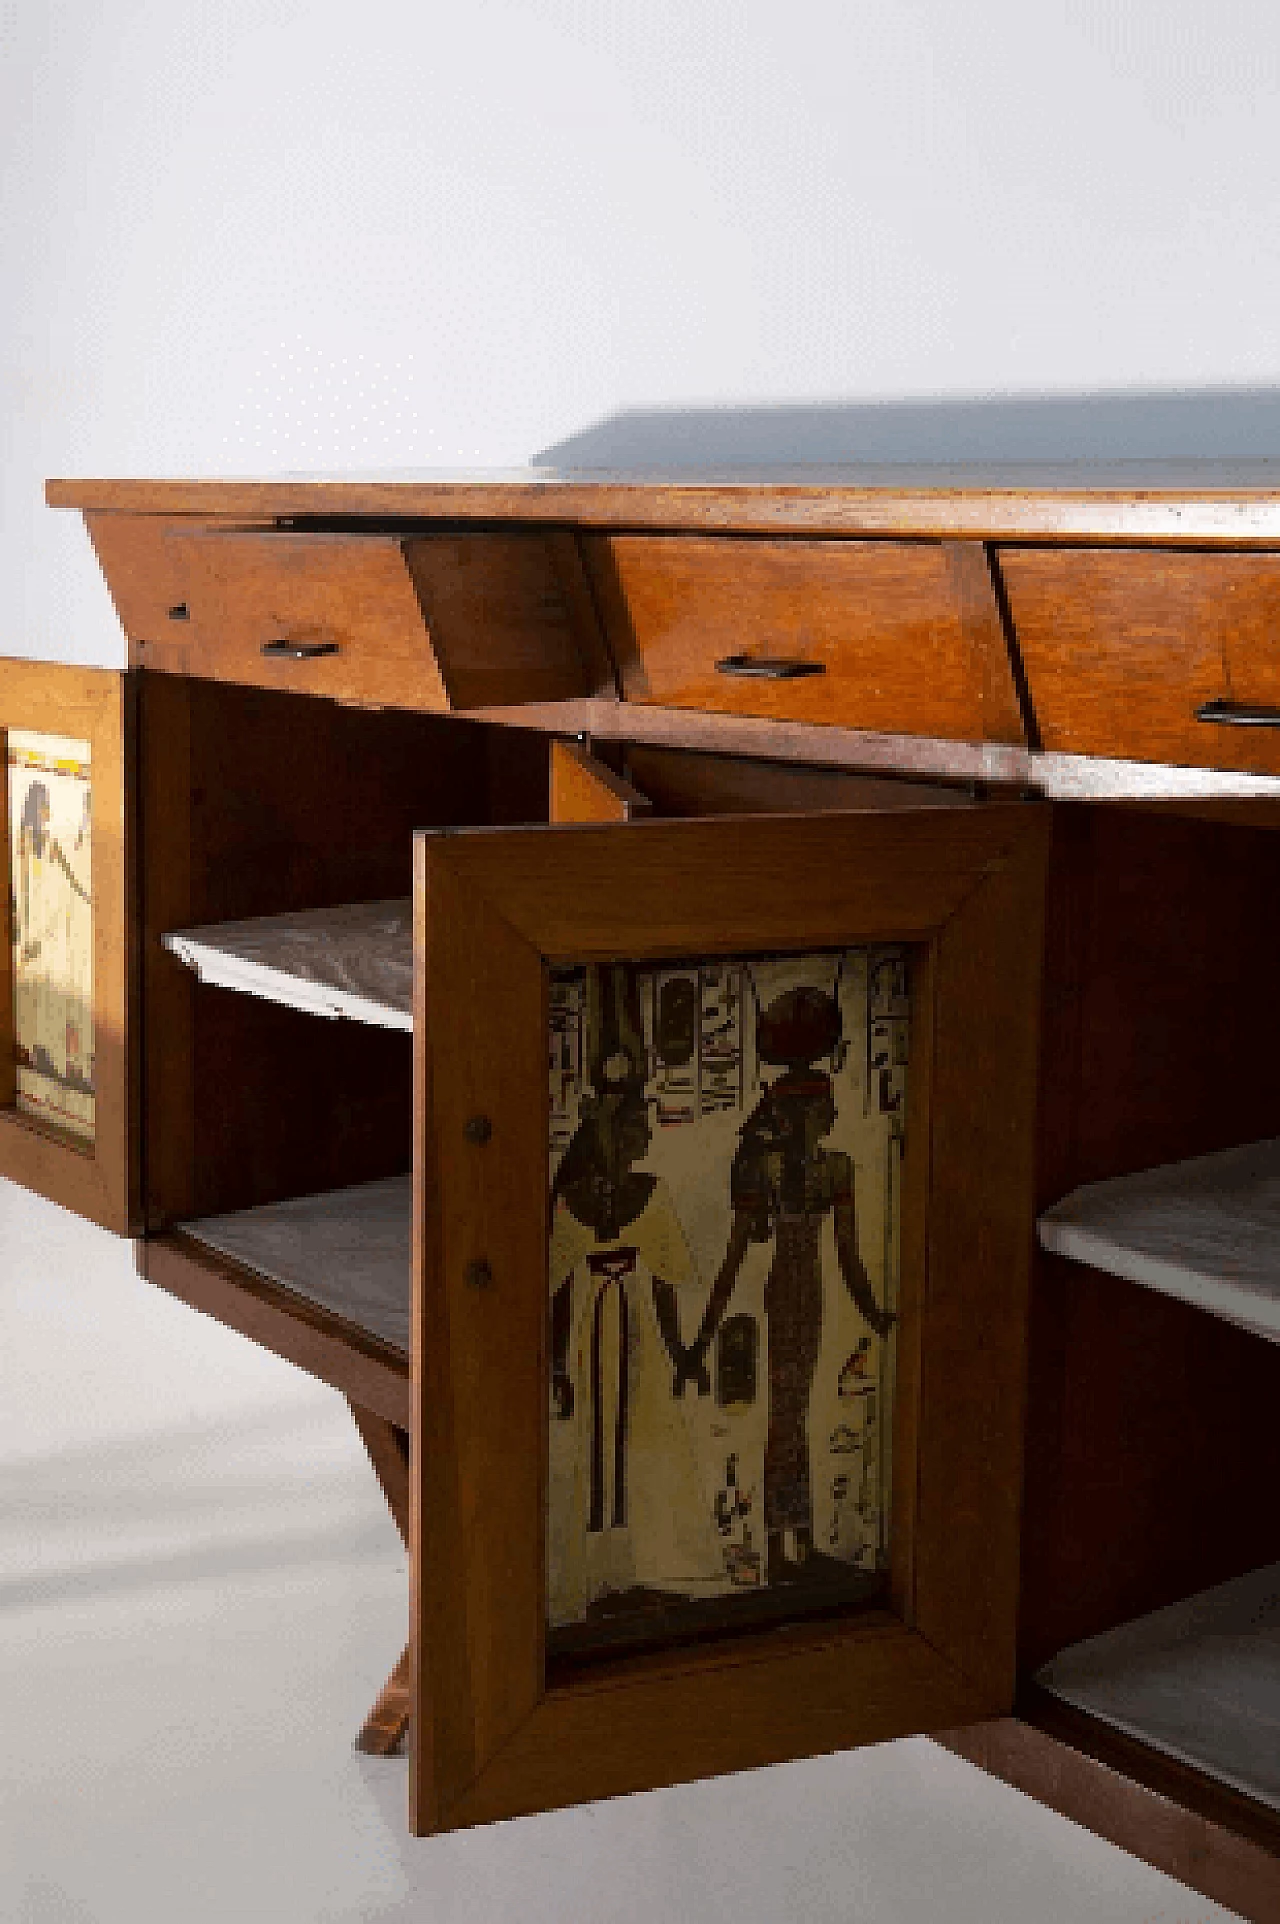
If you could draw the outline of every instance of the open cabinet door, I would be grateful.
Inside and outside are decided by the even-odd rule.
[[[129,673],[13,659],[0,660],[0,732],[4,779],[0,789],[7,882],[0,908],[5,924],[0,942],[0,1174],[124,1236],[139,1228],[137,1025],[133,940],[132,756],[134,685]]]
[[[968,1722],[1012,1708],[1041,936],[1049,810],[1026,804],[420,834],[416,839],[411,1827],[427,1833]]]

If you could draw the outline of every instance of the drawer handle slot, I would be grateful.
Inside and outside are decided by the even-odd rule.
[[[716,660],[715,667],[717,672],[728,676],[769,680],[790,680],[826,673],[825,663],[810,660],[790,658],[751,657],[744,654],[736,654]]]
[[[1242,726],[1280,727],[1280,708],[1238,703],[1219,699],[1204,703],[1194,713],[1198,721],[1225,725]]]
[[[340,653],[340,644],[333,642],[303,642],[282,638],[262,643],[261,652],[264,657],[305,660]]]

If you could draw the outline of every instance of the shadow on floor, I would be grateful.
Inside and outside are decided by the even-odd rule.
[[[81,1566],[27,1573],[18,1579],[0,1583],[0,1611],[83,1602],[93,1598],[151,1591],[179,1584],[205,1584],[287,1570],[369,1564],[387,1556],[389,1522],[375,1514],[316,1523],[314,1528],[284,1533],[277,1528],[258,1537],[216,1538],[204,1544],[139,1553],[113,1561],[90,1561]],[[274,1512],[278,1522],[279,1499]]]

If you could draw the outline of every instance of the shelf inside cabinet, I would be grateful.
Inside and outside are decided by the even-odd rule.
[[[162,944],[197,973],[201,981],[330,1018],[345,1018],[381,1027],[411,1032],[413,967],[411,901],[406,898],[261,917],[166,933]]]
[[[1271,1564],[1066,1649],[1036,1674],[1035,1683],[1060,1700],[1280,1812],[1280,1564]]]
[[[410,1351],[411,1253],[411,1177],[406,1175],[174,1225],[184,1234],[266,1279],[328,1310],[406,1354]]]
[[[1047,1249],[1191,1303],[1275,1342],[1280,1342],[1280,1138],[1276,1138],[1081,1187],[1044,1213],[1037,1224],[1040,1242]]]

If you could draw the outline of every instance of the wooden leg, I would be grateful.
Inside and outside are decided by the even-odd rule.
[[[405,1431],[348,1399],[352,1414],[405,1547],[409,1548],[410,1522],[409,1436]],[[366,1754],[384,1756],[396,1754],[403,1746],[410,1718],[410,1653],[407,1645],[365,1720],[356,1742],[356,1748]]]
[[[410,1444],[408,1433],[376,1414],[348,1399],[353,1417],[405,1546],[409,1547],[410,1523],[410,1480],[409,1476]]]
[[[383,1756],[398,1754],[402,1750],[407,1734],[410,1717],[410,1681],[409,1666],[410,1652],[407,1645],[368,1715],[356,1741],[356,1748],[365,1754]]]

